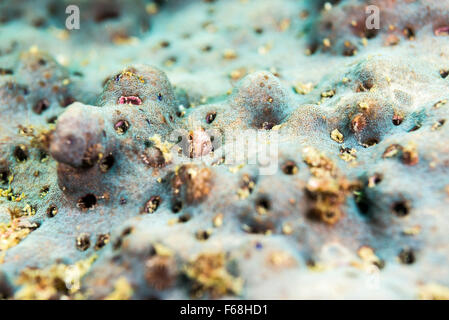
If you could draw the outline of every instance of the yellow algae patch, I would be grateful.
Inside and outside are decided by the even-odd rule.
[[[335,129],[331,132],[331,136],[332,140],[333,140],[339,143],[343,143],[344,141],[344,137],[342,133],[337,129]]]
[[[193,297],[200,297],[209,292],[212,298],[216,298],[221,297],[227,294],[239,294],[243,287],[243,280],[230,274],[226,268],[226,261],[225,254],[221,252],[217,253],[201,253],[184,268],[185,275],[193,281],[192,290]]]
[[[420,299],[425,300],[449,300],[449,288],[435,283],[432,283],[421,286],[418,295]]]
[[[297,82],[294,86],[294,91],[298,94],[305,95],[311,92],[314,88],[314,84],[312,83],[305,83]]]
[[[33,229],[37,227],[37,225],[23,221],[19,218],[13,219],[8,223],[0,223],[0,264],[2,263],[5,255],[6,250],[13,247],[17,245],[32,232]]]
[[[66,298],[73,299],[82,299],[86,298],[84,294],[80,292],[81,282],[82,277],[87,273],[93,263],[97,258],[96,254],[84,260],[81,260],[72,265],[59,264],[55,264],[42,269],[35,269],[27,268],[23,270],[16,281],[17,285],[22,286],[14,297],[15,299],[34,300],[62,299]]]
[[[163,142],[158,134],[156,134],[148,139],[152,142],[153,142],[154,146],[159,149],[162,153],[165,160],[167,162],[171,161],[172,157],[172,155],[170,151],[174,144],[171,143],[166,141]]]
[[[127,279],[125,277],[121,277],[115,282],[114,286],[114,290],[106,297],[105,296],[105,300],[128,300],[132,297],[133,291],[133,290]]]

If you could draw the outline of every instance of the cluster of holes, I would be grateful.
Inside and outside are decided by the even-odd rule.
[[[9,90],[17,92],[17,93],[22,92],[23,95],[28,95],[30,91],[29,90],[28,86],[15,83],[11,82],[7,82],[6,87]]]
[[[95,207],[97,203],[97,197],[93,194],[86,194],[86,195],[80,198],[77,203],[77,207],[83,210],[91,209]]]

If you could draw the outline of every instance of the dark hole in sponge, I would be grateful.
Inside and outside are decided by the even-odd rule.
[[[413,264],[416,260],[415,254],[413,250],[408,248],[404,249],[402,249],[399,254],[398,257],[401,263],[406,264]]]
[[[359,84],[356,91],[359,92],[363,92],[370,91],[374,86],[374,82],[372,78],[368,78],[368,79],[363,80],[363,82],[359,83]]]
[[[369,215],[370,211],[373,206],[372,202],[371,202],[366,193],[366,189],[360,189],[355,192],[354,191],[355,198],[355,202],[359,210],[362,215]]]
[[[67,96],[65,97],[59,102],[62,108],[63,106],[64,108],[70,105],[76,101],[76,99],[70,96]]]
[[[267,130],[271,130],[275,125],[274,123],[270,122],[264,122],[262,125],[262,129]]]
[[[363,144],[363,145],[365,148],[374,146],[375,145],[379,143],[379,140],[376,138],[369,138],[371,139],[367,139]]]
[[[185,223],[189,221],[191,218],[190,214],[182,214],[184,215],[180,216],[178,221],[181,223]]]
[[[409,27],[404,28],[403,33],[406,38],[410,40],[414,40],[415,36],[415,32],[413,28],[411,26],[407,26]]]
[[[216,116],[216,112],[211,112],[207,114],[205,119],[206,121],[206,123],[210,124],[215,120]]]
[[[90,246],[90,238],[89,234],[83,233],[76,238],[76,248],[81,251],[86,251]]]
[[[47,209],[46,213],[48,217],[52,218],[53,217],[58,213],[58,209],[56,205],[50,205]]]
[[[7,168],[3,168],[1,169],[0,170],[0,184],[7,184],[8,182],[8,178],[10,174],[9,170]]]
[[[125,120],[120,120],[115,123],[114,128],[117,133],[117,134],[121,135],[126,133],[128,130],[130,126],[129,122]]]
[[[116,250],[120,248],[122,246],[124,238],[129,235],[133,232],[133,227],[127,226],[129,227],[124,228],[121,234],[120,235],[115,241],[113,245],[113,249]]]
[[[370,177],[368,182],[368,186],[371,187],[372,187],[380,183],[383,179],[383,175],[379,173],[376,173]]]
[[[39,150],[39,160],[42,162],[46,161],[48,159],[48,155],[46,151],[44,150]]]
[[[449,74],[449,70],[448,70],[443,69],[439,71],[440,75],[443,79],[447,78]]]
[[[120,15],[120,13],[118,9],[117,8],[113,8],[109,6],[101,6],[95,14],[95,22],[102,22],[106,20],[115,19],[117,19]]]
[[[282,170],[284,174],[289,175],[293,175],[297,173],[298,169],[298,168],[295,162],[293,161],[286,161],[282,167]]]
[[[371,39],[375,38],[378,34],[378,30],[376,29],[367,29],[365,32],[365,36],[367,39]]]
[[[159,196],[152,196],[149,201],[145,204],[144,211],[144,213],[152,213],[156,211],[162,201],[161,197]]]
[[[262,196],[256,200],[256,209],[259,211],[267,211],[271,209],[271,202],[266,196]]]
[[[371,90],[374,86],[374,80],[372,79],[367,79],[363,81],[363,85],[366,90]]]
[[[392,208],[393,213],[397,216],[399,217],[403,217],[408,215],[410,211],[410,205],[407,201],[403,200],[393,203]]]
[[[319,45],[318,42],[315,41],[308,45],[308,46],[307,50],[310,55],[311,55],[315,54],[318,50],[319,49]]]
[[[10,69],[0,68],[0,76],[5,75],[11,75],[13,74],[13,70]]]
[[[15,158],[18,162],[23,162],[27,160],[28,158],[28,152],[26,146],[22,145],[18,145],[14,150],[13,154]]]
[[[395,126],[396,126],[400,125],[403,121],[403,117],[400,115],[394,115],[392,121]]]
[[[171,208],[173,213],[177,213],[182,210],[183,205],[181,201],[177,200],[172,203],[172,208]]]
[[[105,173],[109,170],[110,170],[113,165],[114,165],[115,161],[115,160],[112,154],[109,154],[101,160],[99,165],[100,169],[103,173]]]
[[[47,119],[47,123],[51,124],[55,124],[57,120],[58,117],[57,116],[53,116]]]
[[[79,199],[77,203],[77,205],[79,208],[84,210],[93,208],[97,203],[97,199],[95,195],[93,194],[87,194]]]
[[[248,233],[257,234],[266,234],[267,232],[271,232],[275,229],[274,227],[274,223],[271,221],[267,220],[263,220],[256,218],[254,219],[253,219],[243,226],[244,231]]]
[[[422,124],[420,123],[416,123],[409,131],[409,132],[413,132],[419,130],[422,126]]]
[[[353,56],[357,53],[357,47],[354,45],[350,43],[348,43],[344,48],[342,53],[343,55],[348,57]]]
[[[110,235],[108,234],[99,234],[97,237],[97,239],[94,248],[96,250],[98,250],[102,248],[108,243],[110,239]]]
[[[62,278],[56,277],[53,281],[52,286],[53,284],[54,289],[56,289],[57,294],[68,296],[70,293],[70,291],[66,284],[66,283]]]
[[[49,101],[45,98],[40,100],[33,106],[33,110],[36,114],[40,114],[49,108],[50,105]]]
[[[205,240],[209,239],[210,235],[211,235],[209,231],[207,230],[200,230],[195,233],[195,235],[196,239],[201,241],[205,241]]]

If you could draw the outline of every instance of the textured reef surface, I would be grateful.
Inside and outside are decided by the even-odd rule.
[[[449,0],[343,0],[321,1],[266,0],[168,1],[65,1],[47,0],[43,1],[1,1],[0,12],[0,299],[220,299],[351,299],[449,299],[449,105]],[[80,29],[67,30],[65,8],[72,3],[80,8]],[[379,7],[380,28],[372,30],[365,26],[367,4]]]

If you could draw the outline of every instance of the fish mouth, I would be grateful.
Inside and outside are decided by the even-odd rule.
[[[137,96],[121,96],[118,100],[118,104],[127,104],[136,105],[140,105],[142,104],[142,100]]]

